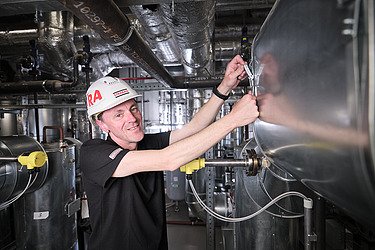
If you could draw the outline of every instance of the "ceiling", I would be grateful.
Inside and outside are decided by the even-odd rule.
[[[153,1],[149,0],[139,1],[99,1],[91,0],[79,1],[67,0],[32,1],[9,0],[0,2],[0,82],[5,83],[15,83],[21,81],[54,80],[73,82],[78,77],[84,86],[104,75],[111,74],[130,77],[135,81],[131,83],[141,89],[195,88],[212,86],[218,83],[222,77],[227,62],[236,54],[240,54],[249,59],[251,43],[275,2],[271,0],[236,1],[224,0],[190,1],[174,0]]]

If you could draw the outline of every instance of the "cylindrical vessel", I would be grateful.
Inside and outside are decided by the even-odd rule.
[[[44,144],[49,160],[49,172],[43,187],[34,192],[24,196],[14,204],[14,218],[15,226],[16,244],[18,249],[77,249],[78,245],[77,238],[77,231],[75,208],[79,204],[75,203],[76,199],[75,180],[75,161],[74,146],[70,146],[66,144],[62,146],[58,143],[52,143],[50,144]]]
[[[28,122],[29,126],[29,134],[34,135],[34,138],[38,140],[38,141],[42,141],[43,127],[47,124],[55,126],[62,126],[64,134],[68,134],[68,130],[70,129],[69,124],[70,110],[65,108],[66,109],[56,109],[41,108],[37,109],[38,113],[37,120],[34,112],[37,110],[29,110]],[[45,135],[48,142],[59,139],[59,130],[48,130]],[[45,100],[39,100],[37,104],[48,104],[52,105],[61,103],[61,101]],[[39,132],[39,138],[36,137]],[[38,124],[35,122],[38,121]]]
[[[7,136],[14,135],[18,134],[17,127],[17,112],[13,110],[11,110],[5,113],[1,113],[0,118],[0,135],[3,136]],[[15,103],[13,101],[5,100],[1,100],[0,102],[0,106],[5,104],[6,105],[10,105]]]
[[[48,163],[41,167],[39,172],[30,174],[26,167],[22,167],[17,161],[7,161],[1,160],[1,157],[17,157],[22,154],[29,153],[36,151],[44,151],[43,147],[38,142],[31,138],[26,136],[5,136],[0,138],[0,181],[1,185],[0,194],[0,205],[5,203],[20,194],[27,186],[28,181],[30,180],[30,186],[25,193],[33,192],[42,186],[48,174]]]
[[[375,171],[374,90],[374,43],[372,39],[374,35],[374,10],[373,1],[347,1],[341,4],[334,0],[291,0],[277,2],[254,41],[253,53],[255,80],[260,117],[254,126],[254,133],[258,145],[272,163],[285,170],[313,190],[364,225],[375,227]]]
[[[9,207],[2,210],[0,210],[0,236],[1,234],[0,241],[0,249],[9,249],[12,244],[14,240],[14,236],[12,232],[11,221],[11,212]]]
[[[14,238],[12,223],[12,213],[10,205],[15,200],[19,198],[23,191],[24,195],[34,191],[43,185],[48,172],[48,162],[43,166],[38,174],[34,173],[31,174],[26,168],[21,166],[17,161],[6,161],[0,159],[0,236],[0,249],[8,249],[8,247],[13,246]],[[44,150],[40,144],[32,138],[25,136],[4,136],[0,138],[0,157],[15,158],[22,154],[29,153],[33,151],[42,151]],[[28,189],[27,187],[28,183],[30,183]]]
[[[303,216],[303,212],[302,199],[298,197],[288,197],[279,201],[270,207],[264,212],[249,220],[235,224],[235,249],[241,250],[250,249],[279,249],[299,249],[299,235],[300,231],[298,219]],[[247,176],[245,168],[236,168],[235,171],[235,213],[234,217],[239,218],[249,215],[257,211],[263,207],[273,199],[282,193],[289,191],[297,191],[305,193],[309,193],[305,187],[291,176],[285,172],[272,165],[267,168],[263,168],[261,172],[256,176]],[[254,140],[250,140],[242,150],[241,155],[249,149],[254,149],[259,154],[259,149],[256,145]],[[291,215],[294,218],[286,218]]]

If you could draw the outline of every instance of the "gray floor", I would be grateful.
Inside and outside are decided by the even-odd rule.
[[[194,221],[194,224],[189,217],[187,205],[184,201],[179,202],[177,207],[174,205],[167,207],[167,212],[166,216],[167,220],[168,242],[169,250],[206,250],[206,227],[203,221]],[[220,228],[216,228],[215,231],[215,250],[223,250],[223,244],[221,238],[221,232]],[[168,204],[171,205],[170,201]]]
[[[179,202],[178,206],[174,205],[167,208],[167,222],[168,240],[169,250],[202,250],[206,249],[206,228],[203,222],[196,223],[192,225],[188,215],[188,210],[185,202]]]

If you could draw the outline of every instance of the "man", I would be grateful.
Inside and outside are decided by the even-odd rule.
[[[246,125],[254,121],[258,116],[255,97],[247,93],[233,108],[231,112],[220,120],[212,123],[230,91],[245,77],[244,62],[240,56],[236,56],[227,66],[225,77],[210,99],[200,110],[189,123],[179,130],[151,135],[145,135],[142,128],[142,117],[134,98],[140,96],[123,81],[116,78],[106,77],[93,83],[87,91],[88,114],[91,122],[95,123],[104,131],[108,133],[108,140],[95,139],[85,142],[81,149],[81,167],[90,210],[90,219],[93,231],[90,237],[89,249],[168,249],[166,227],[163,170],[174,170],[200,156],[235,128]]]

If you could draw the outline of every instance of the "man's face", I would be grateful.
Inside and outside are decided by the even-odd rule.
[[[96,122],[102,130],[108,132],[113,140],[121,146],[128,149],[135,149],[138,142],[142,140],[144,136],[142,125],[142,116],[134,99],[131,99],[110,109],[103,112],[101,119]]]

